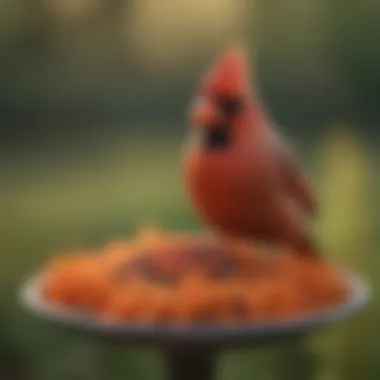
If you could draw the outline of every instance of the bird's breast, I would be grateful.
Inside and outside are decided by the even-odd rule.
[[[216,227],[231,230],[242,231],[246,228],[251,228],[255,215],[264,211],[266,200],[266,181],[263,181],[260,160],[253,155],[247,157],[243,155],[224,154],[206,155],[199,154],[189,156],[186,165],[186,175],[187,189],[194,205],[201,217],[207,222]]]

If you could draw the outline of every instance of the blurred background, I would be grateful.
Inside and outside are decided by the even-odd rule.
[[[27,275],[57,251],[102,244],[112,239],[128,237],[143,223],[155,223],[166,229],[197,229],[201,226],[188,204],[180,179],[180,156],[186,129],[186,107],[200,76],[220,50],[236,38],[243,38],[249,47],[260,93],[273,118],[301,156],[304,167],[320,194],[322,211],[314,229],[328,256],[359,271],[373,286],[375,299],[370,308],[357,319],[310,338],[263,350],[229,353],[220,361],[221,380],[238,380],[257,378],[271,380],[374,380],[380,377],[379,281],[380,256],[376,249],[380,245],[379,180],[380,157],[376,147],[379,139],[380,101],[380,3],[372,0],[255,0],[158,0],[2,0],[0,4],[0,245],[0,379],[72,380],[157,379],[163,376],[162,363],[153,351],[127,350],[67,335],[45,325],[20,310],[16,301],[18,287]]]

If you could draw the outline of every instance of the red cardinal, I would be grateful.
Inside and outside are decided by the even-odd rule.
[[[225,235],[238,238],[261,240],[268,243],[285,244],[300,254],[317,256],[308,232],[307,219],[314,216],[316,211],[316,202],[311,189],[299,170],[291,154],[275,132],[267,116],[252,93],[249,83],[244,50],[234,47],[227,51],[203,79],[190,113],[193,125],[191,130],[197,139],[187,147],[185,162],[185,175],[188,192],[197,211],[204,221]]]

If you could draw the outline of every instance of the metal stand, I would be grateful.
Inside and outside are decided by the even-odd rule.
[[[216,352],[212,351],[183,350],[179,349],[178,351],[171,350],[164,353],[165,362],[168,374],[168,380],[215,380],[216,378],[215,372],[217,360],[217,356]]]

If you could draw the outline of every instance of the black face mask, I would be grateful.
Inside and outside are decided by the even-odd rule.
[[[208,126],[205,130],[203,138],[203,146],[205,150],[217,150],[226,149],[230,144],[230,131],[229,126],[231,123],[233,118],[238,114],[241,109],[241,102],[239,98],[227,98],[218,100],[217,104],[219,109],[220,109],[226,120],[226,122]]]
[[[216,124],[205,128],[203,139],[203,148],[208,151],[215,150],[224,149],[228,147],[230,139],[229,138],[229,131],[227,125],[220,124]]]

